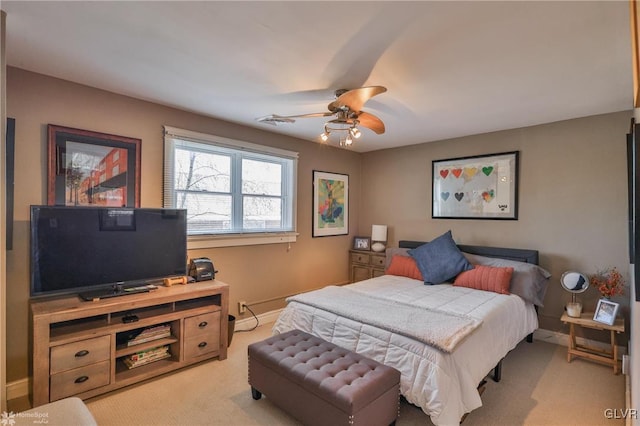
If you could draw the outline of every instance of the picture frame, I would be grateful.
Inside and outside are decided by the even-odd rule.
[[[313,204],[312,237],[318,237],[342,235],[348,235],[349,211],[349,175],[313,170]]]
[[[518,185],[519,151],[507,152],[432,161],[432,218],[455,219],[491,219],[518,220]]]
[[[355,238],[354,236],[353,246],[353,250],[366,251],[370,251],[371,249],[371,241],[370,237],[360,237],[356,236]]]
[[[595,321],[609,325],[613,325],[615,321],[619,307],[619,304],[611,301],[607,299],[600,299],[598,302],[593,319]]]
[[[128,207],[140,207],[140,147],[141,139],[96,132],[49,124],[47,129],[48,139],[48,172],[47,201],[49,205]]]

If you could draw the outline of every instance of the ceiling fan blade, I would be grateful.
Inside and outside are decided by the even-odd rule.
[[[314,113],[297,115],[285,116],[274,114],[269,115],[257,118],[256,120],[259,122],[269,124],[276,126],[279,124],[290,123],[294,123],[296,118],[324,117],[335,115],[331,112],[326,112],[324,113]]]
[[[335,111],[345,106],[354,111],[360,111],[363,105],[372,97],[387,91],[386,87],[380,86],[370,86],[349,90],[342,94],[334,101],[327,106],[330,111]]]
[[[276,126],[280,124],[289,123],[293,123],[296,121],[295,120],[289,117],[281,116],[276,114],[273,114],[265,116],[257,118],[256,117],[256,121],[263,123],[272,125]]]
[[[362,112],[358,115],[357,120],[359,121],[359,125],[363,127],[369,128],[377,134],[383,134],[385,131],[385,126],[383,122],[379,118],[372,114],[364,112]]]
[[[334,113],[332,112],[324,112],[322,113],[313,113],[297,115],[287,116],[287,118],[303,118],[322,117],[326,117],[334,115]]]

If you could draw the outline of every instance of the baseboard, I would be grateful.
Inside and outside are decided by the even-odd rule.
[[[542,341],[562,346],[569,347],[569,335],[563,333],[542,329],[538,329],[534,331],[534,340]],[[597,349],[611,351],[611,345],[608,343],[577,337],[575,342],[580,345],[585,345],[593,347]],[[623,346],[617,345],[619,357],[621,359],[623,355],[627,355],[627,348]]]
[[[29,393],[30,383],[30,378],[22,379],[8,383],[7,382],[6,388],[6,392],[7,400],[11,400],[23,397],[28,397]]]
[[[625,404],[626,412],[631,414],[625,417],[625,426],[631,426],[633,422],[634,418],[630,410],[632,409],[631,402],[631,385],[630,383],[631,379],[629,374],[625,374]]]

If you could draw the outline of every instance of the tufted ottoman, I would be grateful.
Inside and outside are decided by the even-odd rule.
[[[398,411],[400,372],[394,369],[299,330],[294,330],[248,345],[249,377],[253,398],[258,400],[264,392],[274,403],[306,425],[389,425],[395,422]]]

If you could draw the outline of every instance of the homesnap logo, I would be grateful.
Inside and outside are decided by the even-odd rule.
[[[16,421],[15,419],[16,415],[12,412],[7,413],[6,411],[1,414],[0,419],[0,423],[4,426],[11,426],[15,425]]]
[[[48,424],[48,413],[42,412],[19,413],[9,412],[4,411],[0,416],[0,425],[5,426],[12,426],[16,425],[16,418],[33,418],[33,424]]]

